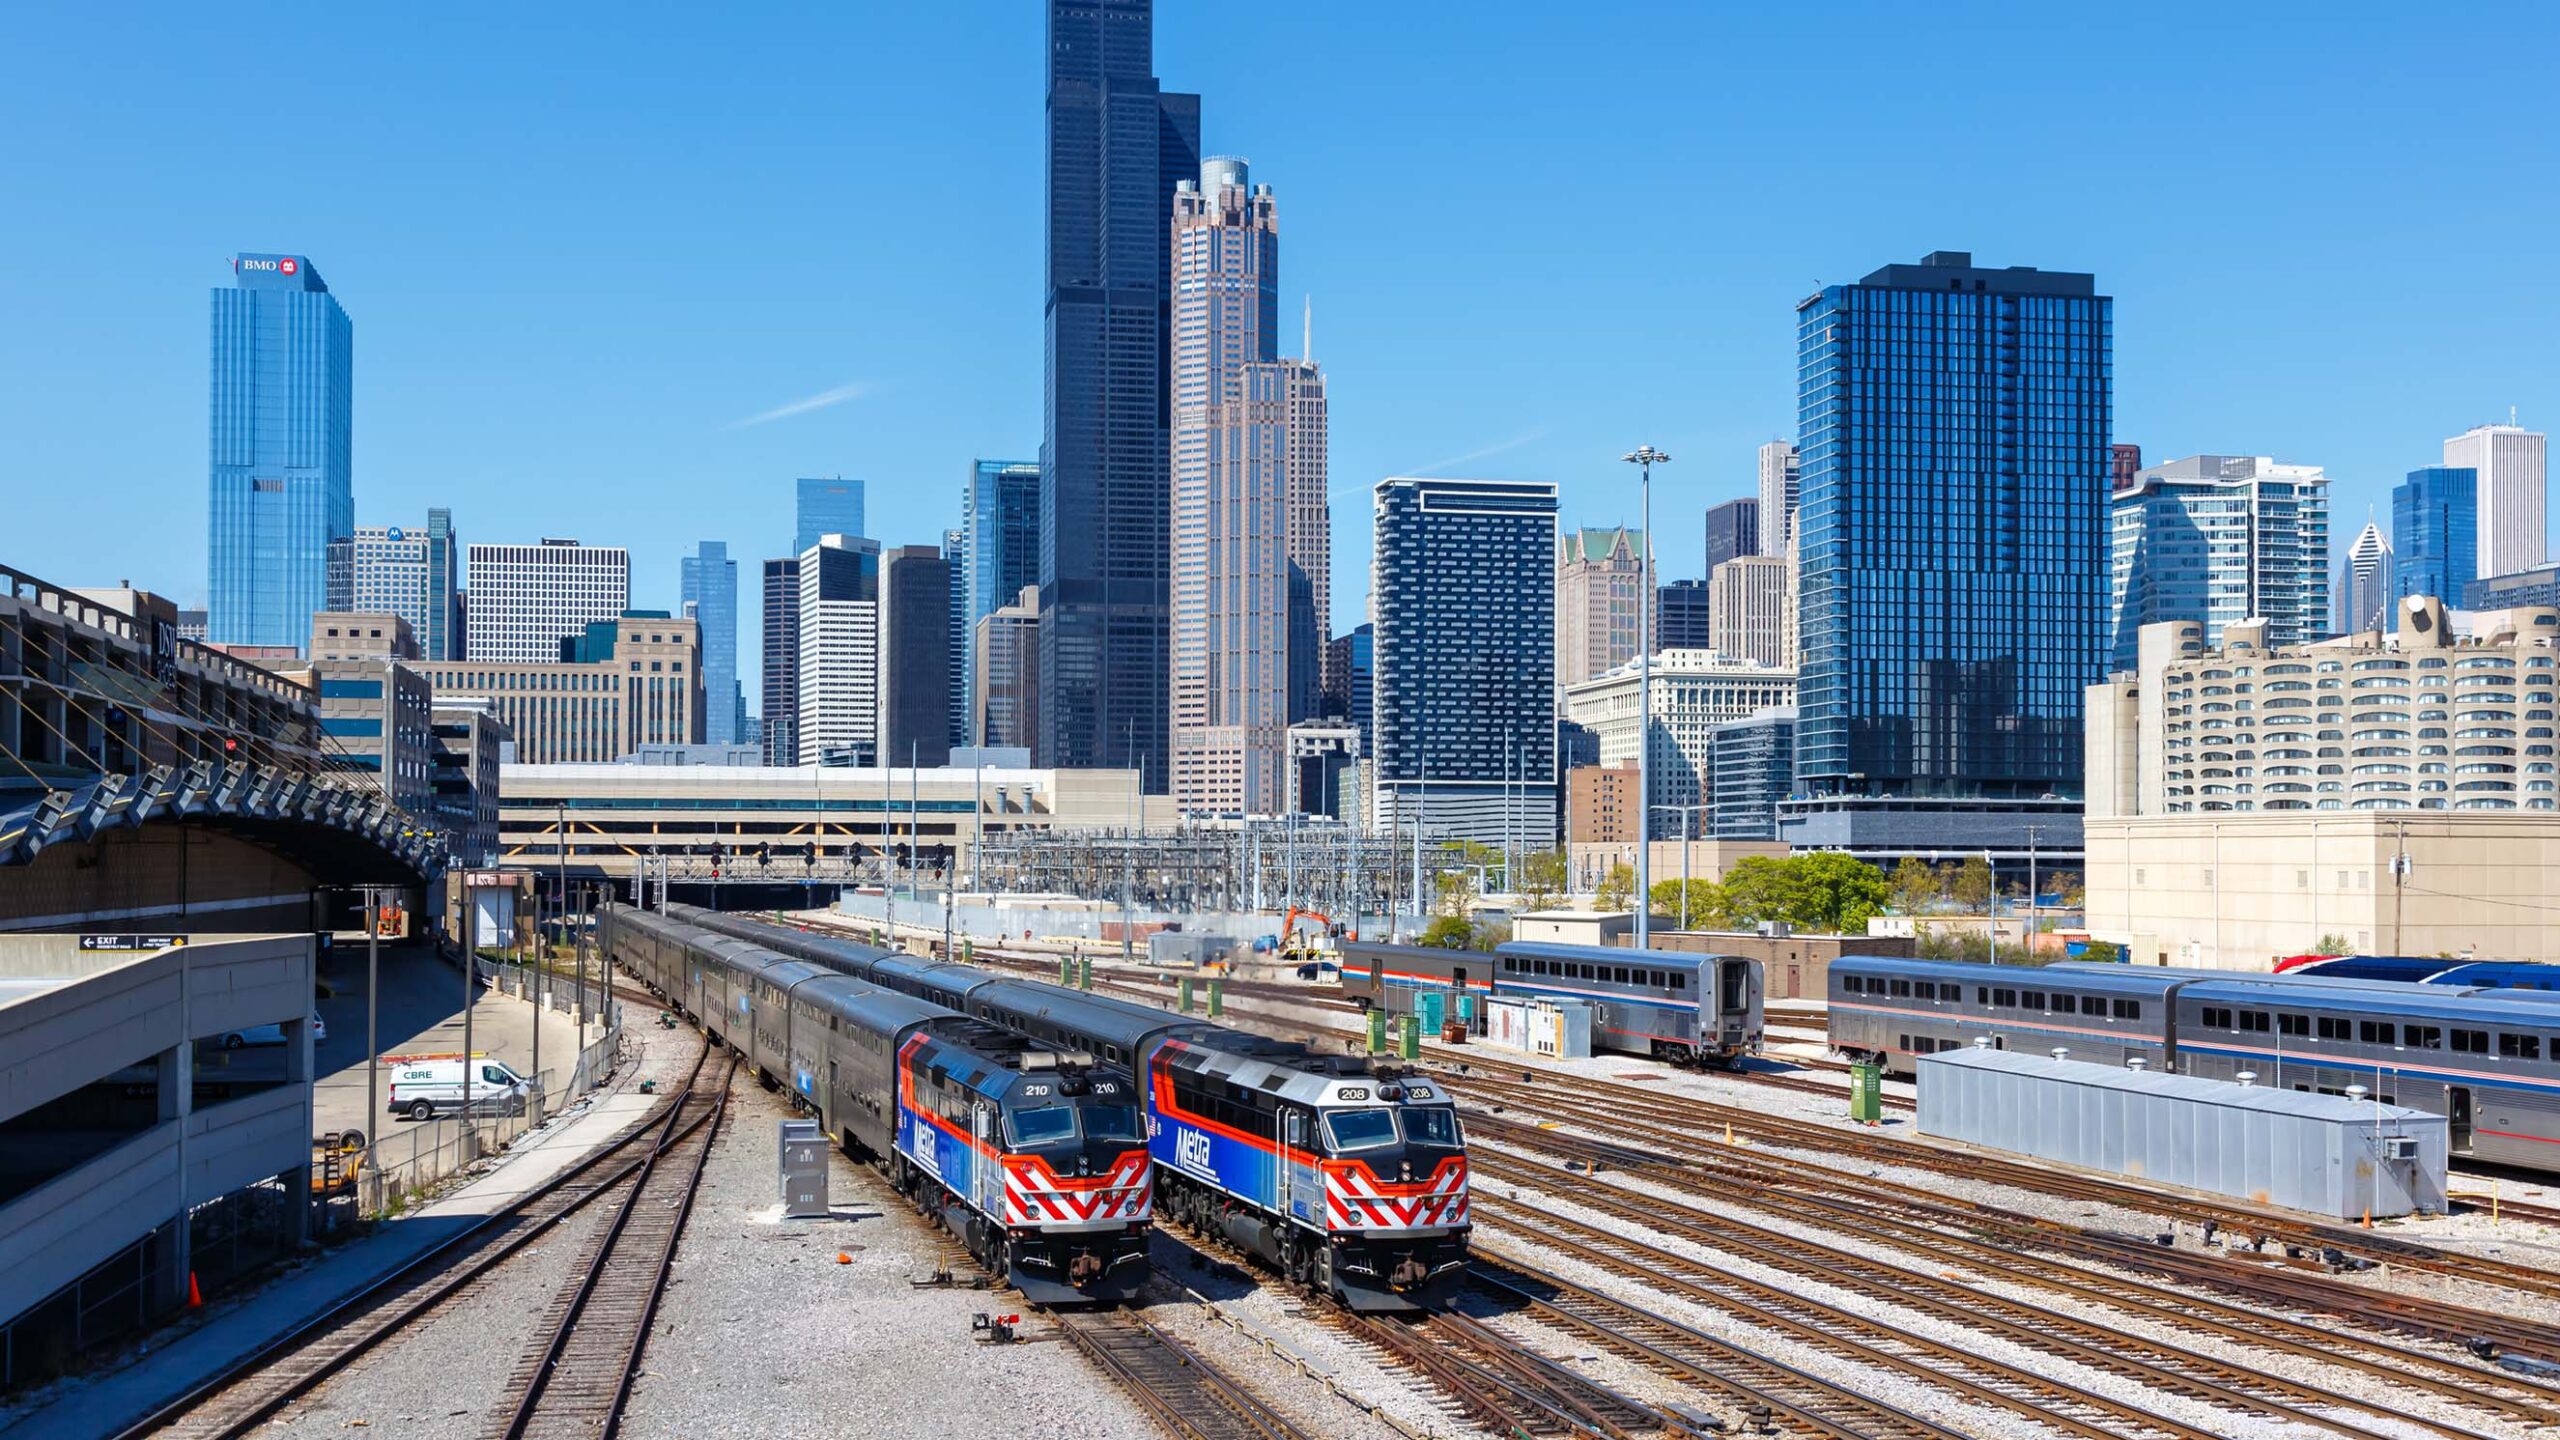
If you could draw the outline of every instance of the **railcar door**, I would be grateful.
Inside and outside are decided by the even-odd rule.
[[[2469,1087],[2454,1086],[2447,1089],[2448,1144],[2451,1153],[2466,1154],[2471,1150],[2474,1121],[2473,1093]]]
[[[1294,1218],[1318,1228],[1327,1228],[1328,1222],[1314,1156],[1317,1140],[1313,1132],[1314,1119],[1310,1112],[1293,1107],[1285,1110],[1283,1123],[1284,1151],[1282,1159],[1283,1183],[1282,1188],[1287,1212]]]
[[[971,1171],[969,1195],[972,1206],[983,1214],[1000,1218],[1004,1214],[1001,1165],[992,1157],[1002,1148],[999,1121],[994,1105],[979,1099],[973,1106],[974,1134],[979,1143],[969,1160]]]

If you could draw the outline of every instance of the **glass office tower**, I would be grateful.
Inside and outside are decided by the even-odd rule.
[[[311,616],[327,605],[331,546],[352,541],[354,526],[351,474],[352,324],[305,256],[243,253],[235,258],[235,286],[212,291],[208,635],[217,643],[303,648],[308,642]]]
[[[796,481],[795,532],[794,555],[804,552],[826,535],[865,536],[865,483],[857,479],[833,478],[801,478]]]
[[[964,695],[964,743],[974,742],[975,721],[966,717],[980,670],[975,640],[978,623],[1001,608],[1014,603],[1024,587],[1039,584],[1041,532],[1041,468],[1037,462],[975,460],[964,492],[960,589],[960,686]]]
[[[1041,762],[1063,768],[1141,765],[1147,791],[1162,793],[1168,776],[1169,568],[1168,261],[1174,185],[1199,173],[1199,97],[1163,92],[1152,72],[1152,0],[1050,0],[1048,18],[1045,352],[1041,565]]]
[[[1935,834],[1938,845],[2029,843],[2024,814],[2058,806],[2037,828],[2066,823],[2075,849],[2083,749],[2083,689],[2100,679],[2107,641],[2112,303],[2086,274],[1976,267],[1965,252],[1935,252],[1916,265],[1888,265],[1855,284],[1829,286],[1798,305],[1802,674],[1794,774],[1800,795],[1832,799],[1821,825],[1787,839],[1890,855]]]
[[[2414,469],[2393,491],[2394,599],[2415,595],[2440,598],[2449,606],[2459,603],[2478,574],[2477,472],[2472,467],[2436,466]]]
[[[699,665],[705,696],[703,742],[710,745],[738,744],[738,721],[743,712],[737,672],[737,564],[728,557],[725,542],[699,541],[697,555],[681,557],[681,600],[699,626],[701,653]]]

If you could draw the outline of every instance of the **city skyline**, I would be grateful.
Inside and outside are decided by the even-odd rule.
[[[995,167],[996,182],[972,188],[1000,218],[949,262],[897,282],[958,306],[967,346],[942,350],[896,308],[858,331],[893,341],[903,375],[840,358],[849,352],[776,333],[810,328],[748,307],[677,307],[676,344],[758,354],[734,384],[666,366],[667,346],[627,344],[602,311],[564,294],[580,322],[535,340],[509,315],[534,293],[535,275],[614,276],[644,296],[691,285],[692,266],[658,266],[669,243],[723,250],[651,191],[652,214],[671,228],[625,247],[587,229],[536,231],[529,249],[458,266],[435,229],[412,239],[388,228],[407,215],[364,189],[305,196],[264,175],[217,195],[181,177],[153,199],[149,234],[105,232],[101,221],[48,221],[44,265],[13,267],[25,324],[0,347],[20,393],[58,392],[114,366],[119,423],[102,433],[76,387],[69,407],[36,406],[7,454],[18,475],[82,473],[181,519],[202,502],[179,478],[203,437],[201,355],[180,295],[219,281],[220,256],[237,245],[297,246],[360,303],[369,344],[358,375],[357,513],[388,518],[442,505],[484,536],[584,532],[630,546],[641,577],[635,604],[674,609],[674,559],[707,534],[769,559],[781,546],[794,474],[864,474],[876,483],[872,529],[889,542],[927,542],[957,515],[952,487],[941,483],[969,453],[1025,453],[1036,424],[1037,335],[976,316],[1015,315],[1037,269],[1037,117],[961,115],[960,153]],[[2547,330],[2554,299],[2523,253],[2403,218],[2288,258],[2300,294],[2242,248],[2183,243],[2172,253],[2126,229],[2084,223],[2120,212],[2119,179],[2066,177],[2042,199],[2051,216],[1917,203],[1897,187],[1875,196],[1890,226],[1856,216],[1813,238],[1730,255],[1682,279],[1670,303],[1685,322],[1628,349],[1589,316],[1611,310],[1587,285],[1522,299],[1498,319],[1539,338],[1516,360],[1470,362],[1463,385],[1410,380],[1408,321],[1482,274],[1463,265],[1408,299],[1379,238],[1343,219],[1405,168],[1341,152],[1343,126],[1445,138],[1406,106],[1284,123],[1290,87],[1220,81],[1211,143],[1225,139],[1289,176],[1302,235],[1288,294],[1326,311],[1328,365],[1360,378],[1363,402],[1336,424],[1337,629],[1363,612],[1367,511],[1360,494],[1380,474],[1434,469],[1433,460],[1496,449],[1463,472],[1552,480],[1568,526],[1633,523],[1633,492],[1609,459],[1633,434],[1654,438],[1685,459],[1658,486],[1664,534],[1676,518],[1749,493],[1751,451],[1787,429],[1785,304],[1819,279],[1941,244],[2102,272],[2144,317],[2119,342],[2118,436],[2154,453],[2286,453],[2334,476],[2340,513],[2384,507],[2392,483],[2439,452],[2444,437],[2503,419],[2511,403],[2527,428],[2548,428],[2549,358],[2460,322],[2454,287],[2423,273],[2388,301],[2432,363],[2415,371],[2368,346],[2334,346],[2294,377],[2244,372],[2211,353],[2212,328],[2241,292],[2272,303],[2297,335],[2322,276],[2377,249],[2453,245],[2521,311],[2501,331]],[[84,575],[150,574],[181,601],[204,593],[192,548],[149,531],[74,525],[90,487],[29,486],[32,522],[67,537],[57,568]],[[1535,184],[1502,186],[1480,227],[1506,256],[1522,244],[1591,252],[1538,215],[1586,183],[1554,172],[1572,142],[1494,123],[1454,154],[1461,168],[1499,142]],[[2325,39],[2282,84],[2337,134],[2287,136],[2308,149],[2308,171],[2373,144],[2365,125],[2394,126],[2394,144],[2423,147],[2449,140],[2456,118],[2431,120],[2399,106],[2356,124],[2317,98],[2357,51],[2351,38]],[[1003,84],[1035,76],[1041,60],[1032,25],[986,26],[986,15],[866,17],[856,33],[983,65]],[[1280,66],[1305,44],[1246,19],[1170,8],[1158,19],[1160,71],[1191,81],[1235,37],[1249,38]],[[106,133],[20,159],[39,196],[75,193],[87,174],[156,173],[173,162]],[[141,73],[172,80],[144,135],[166,125],[171,157],[190,151],[175,110],[206,110],[193,70],[203,47],[227,42],[180,27],[124,58]],[[1673,36],[1783,31],[1781,21],[1583,16],[1553,59],[1570,80],[1626,27],[1669,25]],[[823,305],[878,304],[867,283],[839,299],[810,247],[757,249],[755,265]],[[2304,182],[2259,172],[2244,153],[2175,178],[2162,202],[2234,179],[2289,204]],[[1522,17],[1493,12],[1456,39],[1468,55],[1528,73]],[[1668,141],[1703,126],[1744,126],[1743,159],[1767,144],[1747,119],[1749,89],[1687,119],[1649,106]],[[2187,122],[2109,116],[2098,127],[2100,160],[2117,162]],[[21,95],[76,119],[97,104],[59,82],[104,61],[69,44],[64,76],[38,77]],[[601,365],[594,383],[532,387],[542,402],[478,403],[524,364],[555,374]],[[1397,16],[1350,20],[1331,40],[1382,64],[1409,24]],[[2465,136],[2493,132],[2521,165],[2548,153],[2550,129],[2473,114]],[[862,176],[860,203],[876,209],[933,193],[922,167]],[[507,356],[448,367],[448,327],[534,340]],[[1921,118],[1958,135],[1996,118],[1959,99],[1929,99]],[[343,119],[376,104],[350,74],[314,98],[318,113]],[[1619,236],[1601,243],[1619,268],[1655,273],[1659,241]],[[1606,353],[1610,377],[1638,366],[1624,400],[1599,398],[1586,363]],[[696,498],[593,521],[598,498]],[[109,315],[73,321],[63,298],[110,298]],[[779,194],[758,210],[766,224],[814,202]],[[1540,414],[1523,416],[1495,398],[1541,388]],[[951,384],[957,348],[990,375]],[[948,279],[983,272],[1001,278],[975,296]],[[1820,146],[1853,116],[1787,142]],[[1609,186],[1620,162],[1598,159],[1591,184]],[[718,523],[705,524],[701,493],[719,494]],[[923,91],[894,81],[889,95],[912,106]],[[2250,43],[2206,65],[2246,65]],[[499,169],[501,184],[524,185],[530,171]],[[457,147],[495,139],[464,126]]]

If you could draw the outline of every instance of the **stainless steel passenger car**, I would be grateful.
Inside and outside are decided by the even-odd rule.
[[[1912,1075],[1917,1056],[1989,1040],[1993,1047],[2047,1054],[2062,1048],[2074,1059],[2118,1066],[2138,1057],[2155,1068],[2166,1065],[2172,1020],[2170,999],[2182,978],[2140,968],[2008,966],[1895,957],[1843,956],[1829,966],[1829,1023],[1832,1048],[1854,1056],[1880,1058],[1888,1074]]]

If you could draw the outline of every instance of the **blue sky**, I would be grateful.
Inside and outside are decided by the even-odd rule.
[[[2328,466],[2339,544],[2445,436],[2508,411],[2543,429],[2560,419],[2560,119],[2551,84],[2560,19],[2533,7],[2152,5],[2101,16],[2082,7],[1553,3],[1227,5],[1166,0],[1157,28],[1158,73],[1203,95],[1207,148],[1247,155],[1281,199],[1284,314],[1309,294],[1332,393],[1338,626],[1357,621],[1366,587],[1369,485],[1416,468],[1560,481],[1570,524],[1634,519],[1626,449],[1647,440],[1677,456],[1656,489],[1658,552],[1667,577],[1697,573],[1701,508],[1749,488],[1754,446],[1793,430],[1792,304],[1816,287],[1945,247],[1988,263],[2094,270],[2116,302],[2117,433],[2156,459],[2213,450]],[[1040,434],[1042,23],[1032,0],[948,0],[932,5],[438,7],[19,7],[0,122],[0,560],[70,584],[130,579],[193,603],[204,585],[207,294],[238,249],[309,254],[356,321],[358,519],[409,524],[448,504],[467,540],[567,535],[633,548],[637,603],[673,605],[679,553],[715,537],[748,561],[788,546],[791,478],[838,472],[868,481],[873,531],[892,544],[938,539],[972,457],[1031,458]]]

